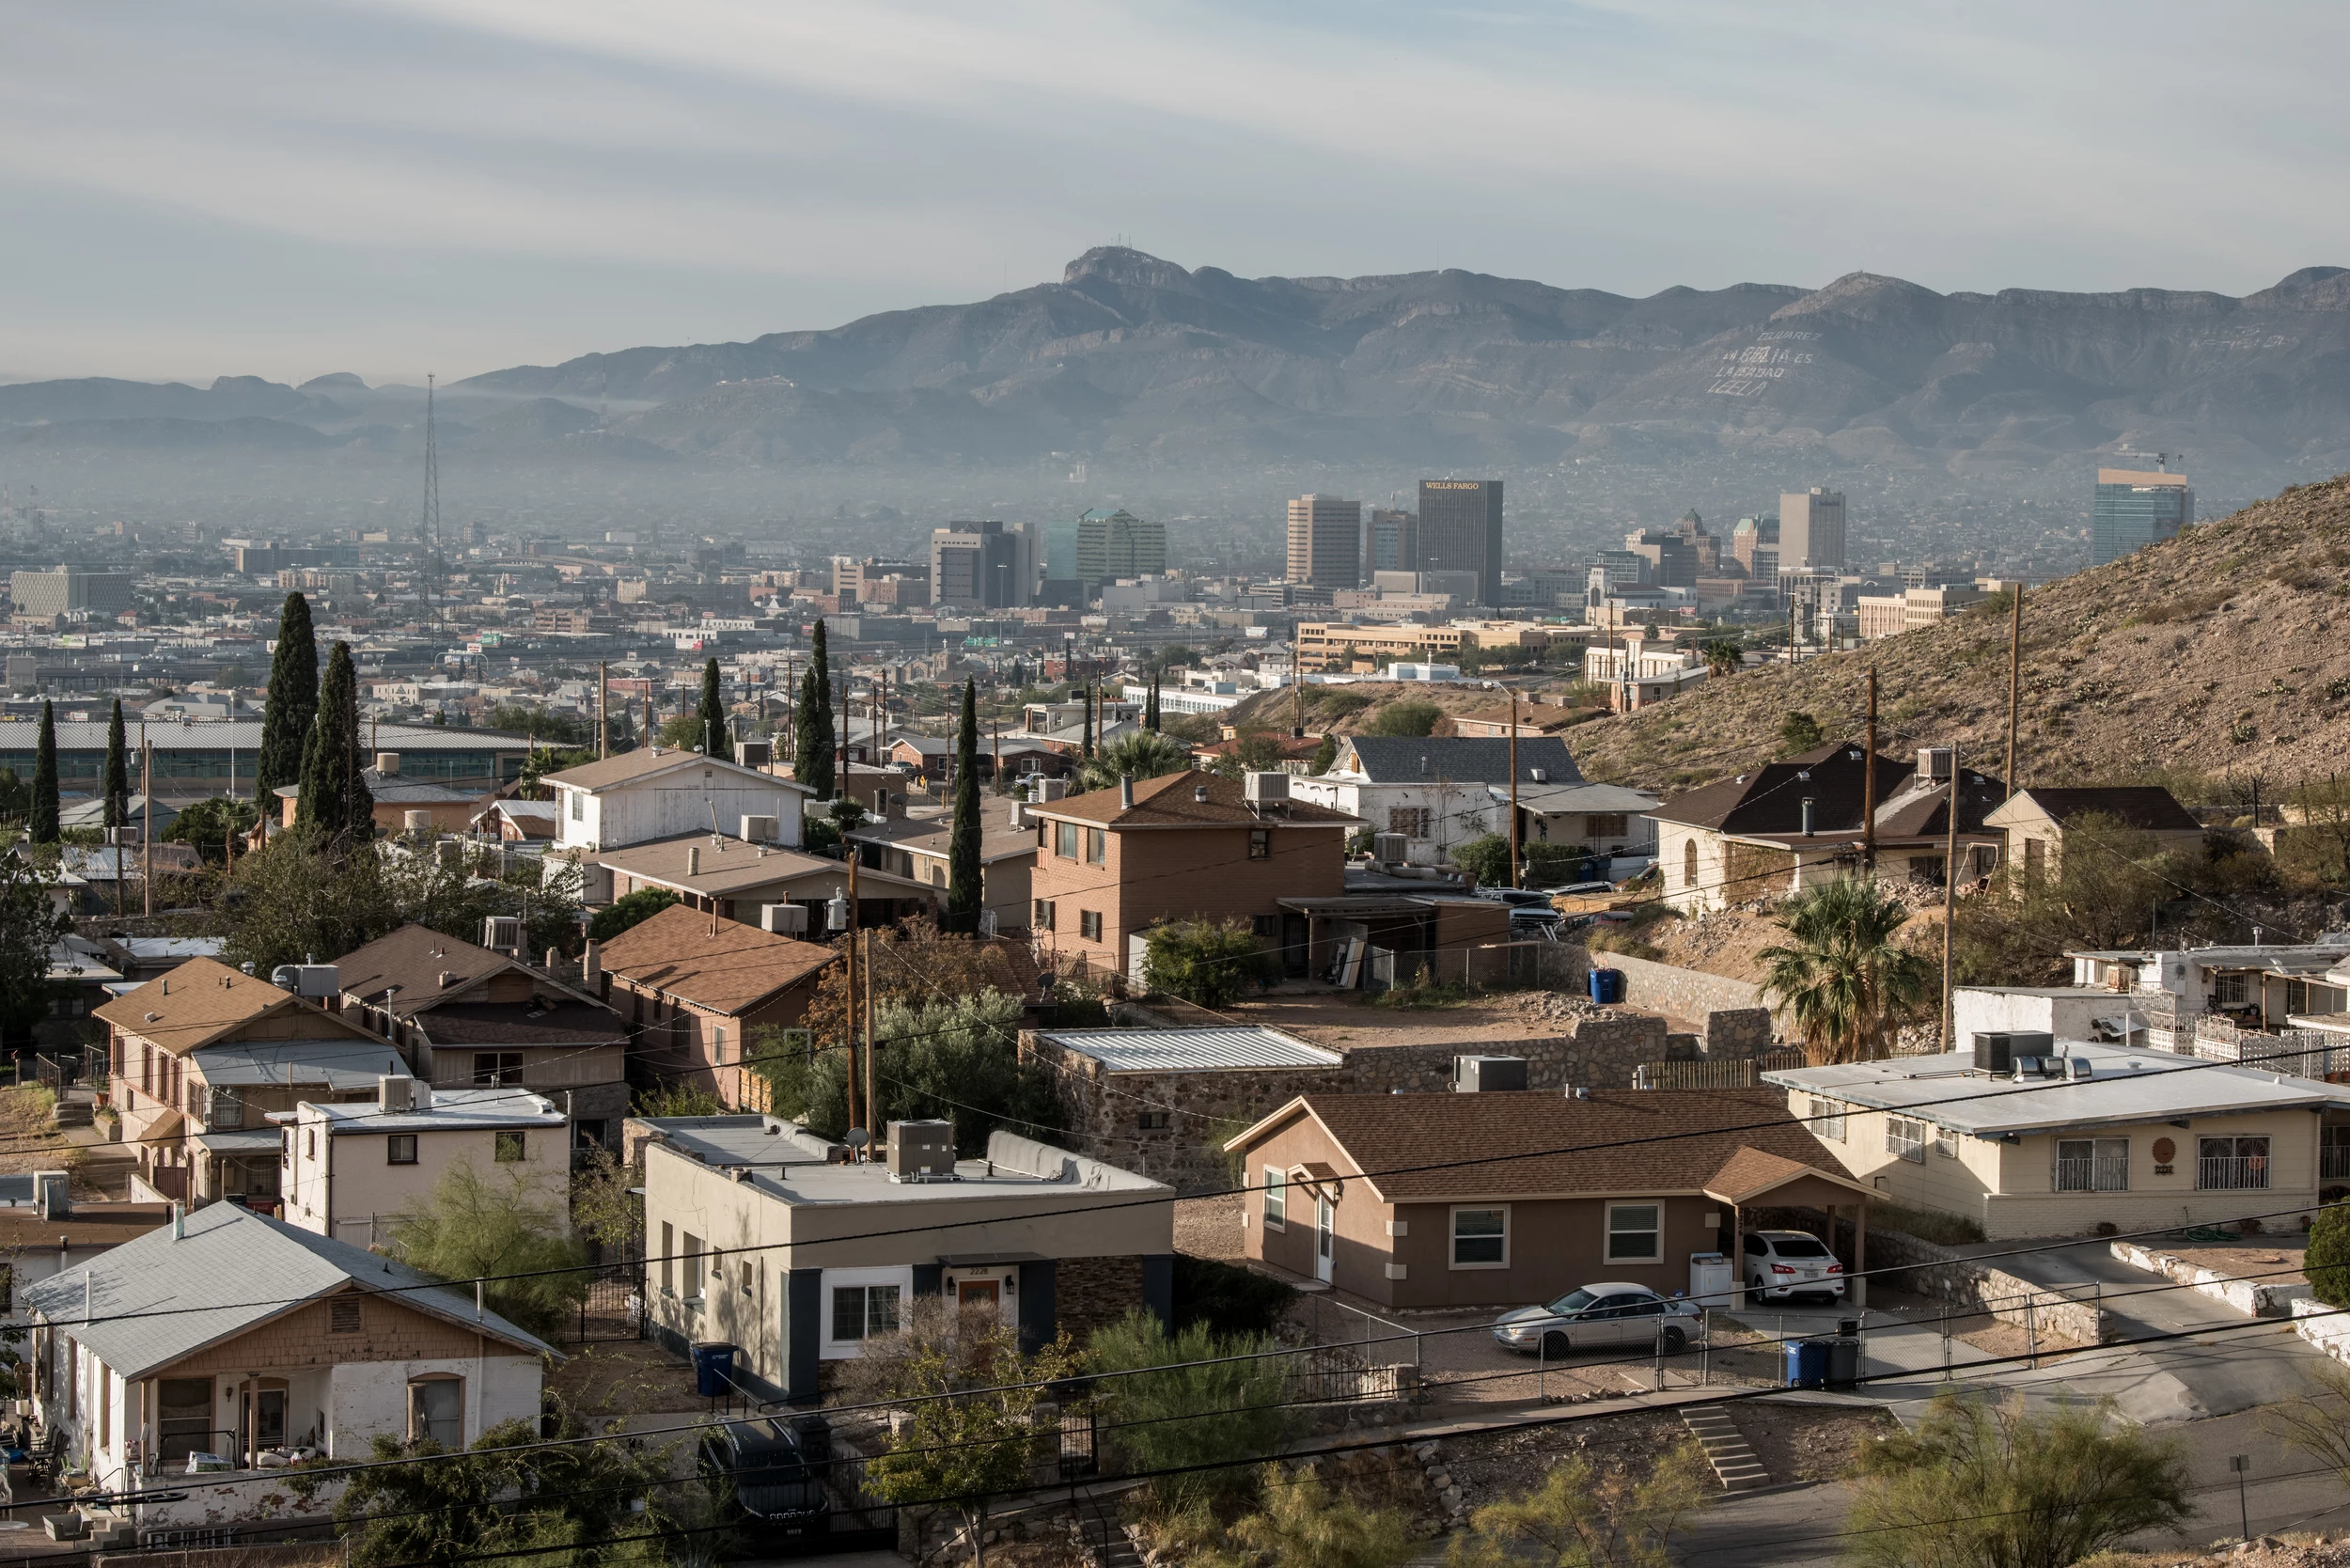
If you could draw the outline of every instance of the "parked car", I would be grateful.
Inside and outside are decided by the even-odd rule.
[[[1822,1296],[1830,1301],[1841,1300],[1845,1293],[1842,1266],[1826,1245],[1808,1232],[1790,1230],[1768,1230],[1745,1232],[1743,1275],[1748,1294],[1773,1300],[1786,1300],[1804,1295]]]
[[[1698,1317],[1698,1308],[1686,1300],[1664,1297],[1646,1286],[1623,1281],[1588,1284],[1545,1305],[1521,1308],[1503,1314],[1493,1325],[1494,1340],[1505,1349],[1542,1356],[1544,1360],[1560,1358],[1571,1349],[1629,1344],[1659,1344],[1666,1354],[1677,1354],[1685,1347]]]
[[[823,1480],[830,1457],[830,1427],[822,1417],[802,1417],[787,1421],[771,1419],[728,1420],[707,1430],[698,1446],[699,1472],[729,1521],[752,1535],[817,1534],[830,1530],[830,1509]]]

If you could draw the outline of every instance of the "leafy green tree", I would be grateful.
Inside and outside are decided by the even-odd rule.
[[[2195,885],[2208,868],[2167,852],[2158,839],[2108,813],[2084,812],[2067,822],[2064,835],[2069,850],[2047,866],[2013,862],[2002,869],[1989,894],[1959,901],[1953,931],[1953,968],[1960,983],[2058,984],[2072,972],[2068,950],[2145,946],[2155,907]]]
[[[207,863],[219,864],[226,860],[229,835],[249,833],[259,822],[258,808],[249,801],[219,796],[190,803],[158,835],[160,840],[190,844]]]
[[[1470,872],[1480,886],[1507,886],[1512,885],[1510,843],[1505,836],[1489,832],[1452,849],[1449,856],[1454,865]]]
[[[715,757],[730,755],[730,739],[728,731],[728,716],[724,701],[719,662],[713,656],[706,661],[702,680],[698,717],[703,736],[697,748]]]
[[[2064,1406],[2043,1414],[2028,1413],[2019,1399],[1997,1409],[1944,1395],[1915,1428],[1861,1447],[1850,1526],[1854,1560],[1872,1568],[2066,1568],[2143,1531],[2174,1529],[2191,1518],[2187,1466],[2178,1444],[2112,1418],[2110,1407]]]
[[[982,845],[979,807],[975,683],[967,678],[963,697],[956,752],[954,794],[948,850],[948,886],[947,908],[942,928],[954,933],[976,933],[984,903]]]
[[[1455,1538],[1445,1560],[1449,1568],[1671,1568],[1668,1542],[1678,1525],[1704,1505],[1715,1485],[1711,1468],[1697,1444],[1686,1440],[1662,1456],[1647,1476],[1636,1482],[1620,1470],[1601,1477],[1582,1455],[1573,1455],[1554,1463],[1536,1489],[1479,1508],[1471,1516],[1469,1532]]]
[[[34,863],[17,855],[0,855],[0,1045],[15,1048],[29,1043],[31,1031],[48,1013],[53,1000],[48,978],[50,949],[72,929],[70,919],[54,906],[48,876]]]
[[[496,1176],[484,1176],[468,1159],[461,1158],[445,1171],[423,1207],[401,1221],[391,1237],[391,1251],[400,1262],[436,1278],[455,1280],[522,1274],[529,1278],[492,1278],[483,1286],[487,1306],[514,1323],[542,1336],[554,1332],[587,1295],[587,1273],[542,1273],[582,1267],[588,1261],[581,1242],[561,1232],[557,1213],[517,1169],[509,1168]]]
[[[337,851],[374,838],[373,796],[361,775],[366,763],[362,756],[355,670],[348,643],[337,641],[332,650],[321,692],[318,714],[304,753],[296,823],[314,827]]]
[[[494,704],[484,713],[482,727],[524,734],[537,743],[553,746],[580,747],[594,740],[594,725],[585,716],[540,705],[509,700]],[[621,711],[614,713],[616,723],[621,719]]]
[[[1312,776],[1321,776],[1329,773],[1337,760],[1339,749],[1338,738],[1333,734],[1324,734],[1309,763],[1309,770]]]
[[[911,1004],[904,1000],[876,1001],[874,1027],[880,1097],[890,1119],[942,1119],[954,1122],[958,1152],[970,1157],[984,1152],[989,1136],[999,1127],[1025,1137],[1049,1137],[1062,1125],[1055,1072],[1040,1061],[1022,1061],[1017,1046],[1022,1000],[992,988]],[[750,1036],[755,1069],[768,1079],[778,1112],[832,1137],[845,1133],[847,1053],[829,1048],[790,1049],[779,1030],[765,1027]]]
[[[1925,955],[1897,940],[1910,911],[1870,878],[1842,877],[1795,895],[1783,904],[1775,920],[1790,939],[1761,950],[1756,957],[1765,970],[1761,988],[1788,1011],[1813,1065],[1872,1059],[1888,1055],[1900,1025],[1920,1015],[1936,980]]]
[[[641,1157],[636,1168],[621,1164],[610,1152],[599,1147],[588,1152],[585,1166],[572,1179],[571,1212],[575,1230],[590,1243],[625,1251],[643,1239],[645,1232],[643,1201],[636,1190],[644,1184]]]
[[[1784,716],[1778,733],[1781,757],[1818,747],[1825,737],[1819,722],[1810,713],[1792,709]]]
[[[102,782],[104,808],[103,824],[110,829],[128,825],[130,787],[124,718],[121,701],[118,697],[112,706]]]
[[[1436,705],[1426,701],[1409,700],[1393,703],[1379,711],[1373,717],[1366,732],[1374,736],[1422,737],[1432,734],[1436,725],[1444,716],[1443,710]]]
[[[290,592],[283,604],[265,697],[261,740],[256,765],[254,799],[267,810],[278,787],[299,784],[306,741],[314,723],[319,700],[318,655],[310,609],[305,595]]]
[[[27,823],[32,842],[40,846],[58,842],[60,809],[58,763],[53,702],[44,698],[37,741],[36,758]]]
[[[0,768],[0,823],[23,823],[29,808],[31,798],[30,789],[12,766]]]
[[[818,800],[832,798],[836,792],[836,734],[825,622],[820,617],[812,630],[810,661],[803,679],[798,709],[794,769],[794,779],[813,790]]]
[[[1200,1501],[1230,1500],[1254,1479],[1245,1470],[1230,1467],[1192,1469],[1237,1454],[1276,1452],[1294,1428],[1294,1413],[1286,1397],[1287,1363],[1280,1357],[1263,1354],[1278,1348],[1269,1337],[1227,1337],[1198,1325],[1169,1336],[1154,1316],[1132,1312],[1120,1322],[1096,1329],[1088,1345],[1088,1369],[1098,1373],[1126,1373],[1104,1378],[1096,1386],[1103,1412],[1117,1428],[1116,1441],[1130,1473],[1170,1472],[1152,1476],[1148,1484],[1159,1507],[1172,1510]]]
[[[1189,755],[1180,744],[1157,732],[1145,730],[1125,734],[1106,744],[1082,764],[1077,778],[1080,792],[1116,787],[1126,775],[1138,780],[1183,772],[1190,766]]]
[[[589,919],[587,934],[597,941],[607,941],[663,910],[680,902],[678,895],[666,888],[642,887],[625,895],[594,913]]]
[[[2314,1297],[2322,1303],[2334,1308],[2350,1308],[2350,1202],[2336,1201],[2322,1206],[2309,1230],[2304,1269]]]
[[[1145,983],[1152,991],[1162,991],[1201,1007],[1219,1008],[1238,999],[1251,984],[1266,989],[1279,980],[1280,961],[1261,945],[1247,925],[1236,919],[1222,921],[1198,918],[1162,923],[1146,933]]]

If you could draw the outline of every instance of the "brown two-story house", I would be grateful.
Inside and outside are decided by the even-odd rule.
[[[1033,937],[1090,966],[1133,975],[1139,967],[1137,936],[1163,921],[1196,918],[1245,920],[1270,945],[1283,940],[1281,898],[1336,897],[1344,890],[1345,837],[1361,820],[1335,809],[1287,799],[1288,774],[1255,775],[1249,782],[1187,771],[1030,807],[1039,824],[1030,925]]]

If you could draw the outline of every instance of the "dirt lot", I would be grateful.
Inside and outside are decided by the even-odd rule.
[[[2232,1278],[2254,1279],[2266,1284],[2296,1284],[2308,1282],[2302,1269],[2307,1247],[2307,1235],[2297,1231],[2275,1237],[2248,1238],[2246,1243],[2235,1244],[2164,1241],[2151,1245],[2150,1249],[2176,1256],[2195,1265]]]
[[[697,1396],[692,1367],[650,1341],[616,1340],[564,1346],[568,1359],[555,1367],[546,1377],[547,1389],[583,1418],[627,1417],[646,1414],[701,1410],[709,1402]]]
[[[1754,1401],[1725,1405],[1725,1413],[1754,1450],[1774,1482],[1821,1482],[1841,1478],[1850,1466],[1856,1449],[1896,1431],[1899,1423],[1883,1408],[1801,1404]]]
[[[1174,1206],[1174,1245],[1177,1251],[1193,1257],[1238,1261],[1244,1257],[1246,1230],[1242,1222],[1243,1198],[1238,1193],[1180,1200]]]

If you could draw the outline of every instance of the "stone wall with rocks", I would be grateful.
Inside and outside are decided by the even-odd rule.
[[[1129,1313],[1144,1309],[1142,1258],[1136,1256],[1065,1258],[1057,1261],[1054,1271],[1054,1306],[1058,1326],[1082,1343],[1095,1327],[1117,1322]]]
[[[1708,1059],[1745,1059],[1769,1051],[1776,1019],[1759,987],[1754,983],[1606,950],[1594,954],[1578,945],[1561,944],[1563,974],[1575,991],[1587,991],[1589,971],[1594,966],[1620,970],[1625,976],[1624,1006],[1659,1012],[1698,1025],[1701,1055]]]
[[[1872,1229],[1867,1239],[1870,1277],[1893,1288],[1986,1313],[1999,1320],[2085,1344],[2103,1343],[2111,1326],[2096,1296],[2078,1297],[2042,1286],[1957,1252],[1894,1231]],[[1852,1256],[1852,1224],[1841,1218],[1836,1225],[1836,1249],[1848,1261]]]

